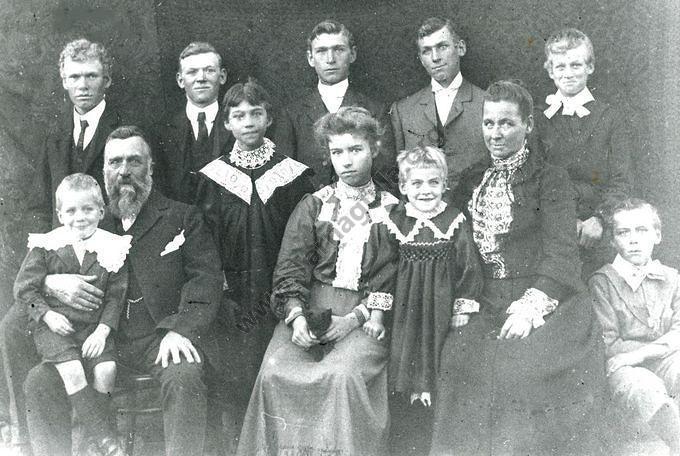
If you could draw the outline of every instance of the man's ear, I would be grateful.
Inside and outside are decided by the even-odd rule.
[[[307,60],[308,64],[310,67],[314,67],[314,61],[313,56],[310,50],[307,50],[306,53]]]
[[[459,41],[456,48],[459,57],[463,57],[466,53],[467,50],[465,41],[463,40],[459,40]]]
[[[350,52],[350,57],[349,62],[352,63],[356,60],[357,54],[357,50],[356,46],[352,46]]]
[[[662,240],[662,235],[660,230],[656,228],[655,227],[656,239],[654,245],[659,245]]]
[[[176,73],[176,79],[178,86],[182,89],[186,88],[185,87],[185,84],[182,76],[180,72]]]
[[[220,74],[219,81],[220,85],[224,85],[226,83],[228,74],[227,70],[225,68],[221,68],[220,70]]]

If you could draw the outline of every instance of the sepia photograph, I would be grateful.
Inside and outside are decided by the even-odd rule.
[[[0,456],[680,456],[680,83],[680,4],[673,0],[545,0],[315,0],[0,0]]]

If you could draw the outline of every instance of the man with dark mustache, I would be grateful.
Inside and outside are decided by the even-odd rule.
[[[212,238],[203,223],[203,217],[195,207],[168,199],[153,188],[150,148],[140,129],[126,126],[117,129],[107,138],[104,169],[106,191],[109,197],[108,213],[101,227],[115,233],[132,235],[132,246],[128,256],[129,278],[127,301],[116,335],[119,370],[126,368],[152,374],[161,383],[161,402],[163,410],[166,455],[175,456],[203,453],[206,426],[207,392],[205,377],[206,364],[216,358],[212,325],[220,300],[222,279],[217,251]],[[33,456],[71,454],[71,429],[69,420],[57,419],[70,413],[63,385],[52,366],[41,364],[30,370],[24,385]],[[60,297],[59,284],[46,280],[46,291]]]

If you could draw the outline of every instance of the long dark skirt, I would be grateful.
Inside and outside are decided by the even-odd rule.
[[[531,283],[526,279],[489,280],[482,297],[482,311],[473,317],[467,326],[449,331],[442,353],[435,408],[435,419],[431,455],[553,454],[562,452],[582,436],[577,435],[585,418],[590,417],[591,408],[604,391],[604,353],[599,326],[586,293],[577,294],[561,302],[555,312],[546,319],[546,323],[522,340],[498,340],[497,336],[507,316],[505,311],[511,302],[520,297]]]

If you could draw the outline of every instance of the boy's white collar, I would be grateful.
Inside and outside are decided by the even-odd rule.
[[[661,263],[657,260],[649,261],[645,266],[636,266],[626,260],[618,254],[612,264],[614,269],[635,292],[646,278],[657,279],[664,277],[664,271]]]
[[[545,100],[549,107],[544,111],[544,115],[549,119],[551,118],[559,111],[560,107],[564,106],[563,113],[565,115],[576,115],[581,118],[590,114],[590,111],[583,105],[595,100],[592,94],[586,86],[582,91],[572,97],[565,97],[559,90],[554,94],[548,95]]]

